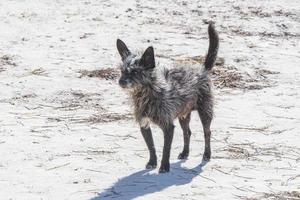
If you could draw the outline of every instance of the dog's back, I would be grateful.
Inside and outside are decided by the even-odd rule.
[[[164,101],[168,101],[169,109],[173,110],[174,115],[172,117],[173,119],[177,117],[183,117],[189,113],[193,110],[197,109],[197,102],[203,98],[203,97],[211,95],[211,82],[209,77],[207,73],[202,71],[198,68],[175,67],[177,68],[165,70],[163,78],[165,79],[164,81],[160,80],[157,84],[157,87],[161,88],[162,91],[165,91],[161,94],[164,98]],[[165,84],[159,84],[163,82]]]
[[[215,30],[212,24],[210,24],[208,29],[209,37],[209,48],[208,53],[206,57],[203,69],[199,68],[183,67],[179,67],[164,71],[166,82],[171,86],[166,88],[166,93],[169,101],[174,102],[174,106],[177,107],[177,116],[173,117],[184,117],[193,110],[198,109],[203,103],[203,101],[206,101],[207,111],[208,112],[212,113],[212,109],[213,103],[211,89],[211,82],[208,73],[212,68],[216,59],[219,43],[218,35]]]

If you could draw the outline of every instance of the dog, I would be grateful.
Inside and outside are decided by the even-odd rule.
[[[164,69],[159,72],[156,69],[154,50],[152,46],[148,47],[142,54],[133,54],[127,47],[123,41],[117,39],[116,45],[122,60],[120,67],[121,72],[121,76],[119,80],[119,85],[128,91],[133,101],[135,118],[140,126],[140,130],[145,141],[151,157],[146,165],[147,169],[157,168],[157,159],[156,152],[150,127],[150,122],[157,125],[163,130],[164,140],[163,153],[159,173],[169,172],[170,168],[169,157],[170,159],[170,152],[174,131],[174,121],[177,117],[183,132],[184,146],[182,151],[177,158],[182,159],[187,159],[189,154],[189,148],[191,133],[189,126],[192,111],[197,110],[201,120],[203,128],[205,141],[205,148],[203,156],[203,161],[209,161],[211,157],[210,137],[211,133],[210,127],[213,116],[213,97],[211,89],[211,82],[209,74],[215,62],[219,46],[219,39],[218,34],[211,22],[208,27],[209,41],[209,48],[204,63],[204,67],[198,69],[180,67],[169,69]]]

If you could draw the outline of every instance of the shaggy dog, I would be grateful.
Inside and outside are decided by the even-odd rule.
[[[189,147],[191,132],[189,125],[192,110],[197,110],[203,126],[205,142],[205,148],[203,156],[203,160],[207,161],[211,158],[210,137],[211,134],[210,127],[213,116],[213,98],[211,90],[211,82],[209,77],[209,73],[213,66],[217,56],[219,41],[218,35],[213,24],[209,24],[208,30],[209,38],[209,47],[203,69],[197,69],[180,67],[171,69],[165,69],[161,72],[155,71],[155,60],[153,47],[148,47],[142,55],[132,53],[121,40],[117,39],[117,48],[122,58],[121,71],[121,76],[119,80],[119,85],[128,90],[132,98],[134,107],[134,114],[137,121],[139,123],[141,132],[146,143],[150,154],[150,158],[145,168],[155,168],[157,165],[157,158],[150,126],[150,122],[159,126],[162,130],[164,134],[164,142],[163,153],[159,173],[169,172],[170,168],[169,159],[174,130],[174,126],[173,121],[178,117],[181,127],[183,131],[184,145],[183,151],[178,156],[179,159],[186,159],[189,154]]]

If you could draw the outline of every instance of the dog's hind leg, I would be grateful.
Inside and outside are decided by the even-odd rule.
[[[191,131],[189,126],[191,115],[191,113],[190,113],[184,117],[179,117],[179,122],[181,127],[183,131],[183,135],[184,143],[183,151],[179,154],[178,159],[187,159],[189,155],[189,149],[190,141]]]
[[[150,154],[150,158],[147,164],[146,163],[146,168],[149,169],[156,168],[157,164],[157,158],[154,144],[151,130],[149,126],[145,127],[141,127],[141,132],[144,139],[148,148]]]
[[[209,161],[211,157],[211,151],[210,142],[211,132],[210,127],[213,116],[213,107],[212,98],[210,97],[206,99],[202,99],[202,101],[199,105],[198,103],[198,111],[203,127],[205,142],[205,148],[203,156],[203,160],[205,161]]]
[[[164,143],[163,152],[160,169],[159,168],[159,173],[162,173],[169,172],[170,168],[170,164],[169,162],[171,146],[173,138],[174,132],[174,126],[173,124],[169,124],[164,127],[163,126],[164,139]]]

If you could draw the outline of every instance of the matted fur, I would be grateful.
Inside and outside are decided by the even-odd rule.
[[[180,158],[187,158],[189,150],[189,140],[191,132],[189,128],[190,113],[194,110],[198,111],[203,125],[205,137],[205,148],[204,157],[206,160],[210,159],[210,125],[213,115],[213,100],[211,88],[211,81],[209,77],[209,72],[213,66],[216,59],[219,44],[218,35],[211,23],[208,28],[210,44],[209,42],[209,50],[205,62],[204,68],[196,68],[178,67],[171,69],[164,68],[157,70],[155,67],[154,48],[149,46],[143,54],[132,54],[123,41],[117,39],[117,46],[123,62],[120,66],[121,72],[121,76],[119,83],[121,87],[128,89],[133,101],[135,118],[141,126],[141,130],[150,152],[150,159],[147,166],[156,167],[156,155],[150,128],[150,123],[157,124],[164,132],[165,142],[162,162],[160,172],[164,172],[169,171],[169,157],[173,134],[174,127],[173,123],[174,119],[179,118],[184,134],[184,138],[185,146]]]
[[[198,110],[198,104],[206,100],[206,108],[205,110],[211,117],[213,112],[213,104],[211,90],[211,82],[209,77],[206,72],[202,73],[197,72],[195,69],[178,67],[170,70],[166,69],[162,72],[160,71],[152,72],[151,80],[144,80],[152,83],[147,87],[143,86],[139,86],[130,92],[133,101],[134,109],[134,114],[137,121],[140,122],[145,118],[149,119],[154,123],[163,128],[169,124],[172,124],[175,118],[180,117],[184,117],[193,110]]]

